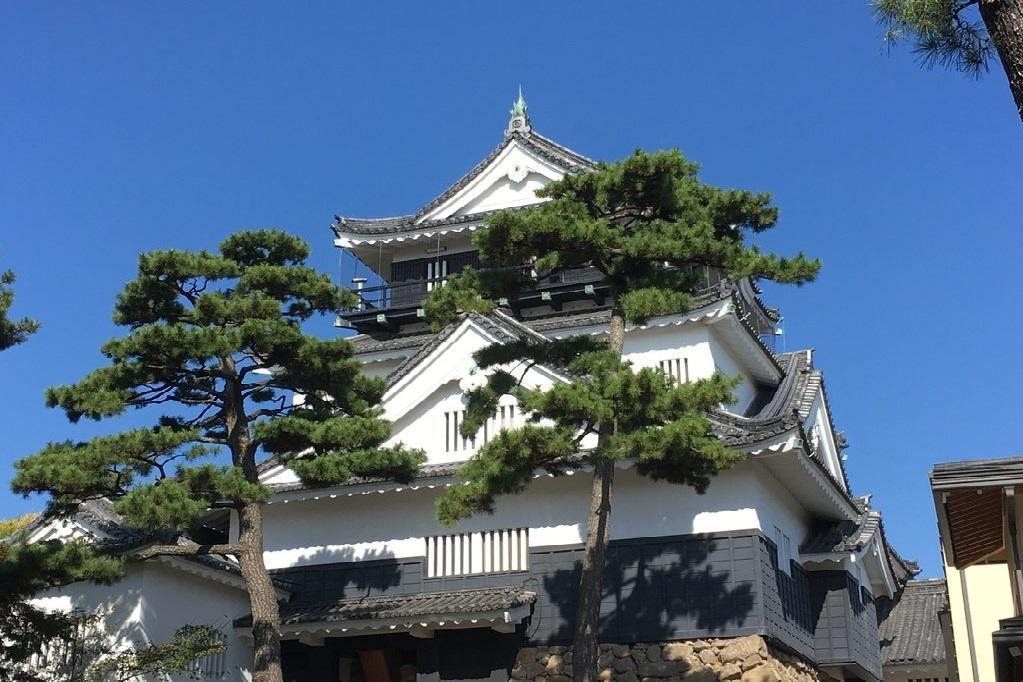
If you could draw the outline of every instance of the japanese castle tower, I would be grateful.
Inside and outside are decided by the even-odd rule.
[[[523,419],[511,397],[474,439],[459,435],[466,388],[476,384],[472,352],[495,341],[606,334],[609,315],[607,291],[597,274],[586,269],[553,278],[519,298],[516,308],[464,316],[438,333],[430,332],[421,307],[425,294],[468,265],[480,265],[470,237],[494,211],[536,204],[536,190],[568,174],[589,172],[595,162],[536,132],[521,95],[496,148],[460,179],[413,214],[379,219],[336,217],[333,243],[362,262],[366,277],[355,279],[362,303],[338,317],[369,374],[387,379],[382,410],[393,425],[393,440],[423,448],[429,457],[418,479],[409,485],[361,479],[328,489],[307,488],[287,466],[268,461],[262,479],[274,492],[265,510],[265,560],[280,585],[285,679],[297,681],[439,682],[445,680],[567,680],[572,671],[571,636],[591,478],[586,472],[555,477],[539,472],[526,493],[498,499],[496,510],[449,528],[438,523],[434,503],[447,486],[457,485],[457,467],[497,431]],[[760,299],[755,281],[733,282],[710,270],[694,309],[627,329],[624,354],[636,367],[653,366],[684,382],[720,373],[743,378],[736,404],[711,416],[719,435],[748,457],[713,480],[707,494],[638,476],[627,462],[616,474],[611,539],[602,606],[602,679],[880,680],[883,676],[877,617],[918,569],[888,546],[879,512],[853,493],[842,464],[843,435],[835,430],[821,370],[815,367],[811,350],[773,353],[769,342],[781,318]],[[133,568],[125,582],[143,605],[114,624],[157,641],[183,622],[208,622],[223,627],[229,650],[201,670],[245,680],[249,649],[247,599],[232,563],[207,557],[202,562],[167,557]],[[120,527],[110,505],[89,503],[68,532],[107,537]],[[529,368],[526,384],[546,386],[563,379],[550,367]],[[53,596],[58,600],[99,601],[101,587],[84,596]]]

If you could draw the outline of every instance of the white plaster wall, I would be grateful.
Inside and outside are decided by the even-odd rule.
[[[758,491],[757,510],[764,532],[774,540],[774,527],[779,529],[791,539],[791,559],[799,561],[798,548],[807,538],[812,526],[812,518],[808,511],[797,502],[793,495],[775,475],[769,470],[758,463],[754,462],[758,469],[761,486]],[[783,569],[787,569],[789,565],[783,564]],[[783,549],[779,547],[779,557]]]
[[[102,627],[112,644],[118,648],[138,647],[168,641],[178,627],[189,624],[212,625],[221,629],[228,637],[226,656],[227,680],[249,680],[252,657],[251,647],[238,639],[229,621],[249,613],[248,598],[242,590],[184,573],[154,561],[143,564],[130,565],[123,579],[110,586],[78,583],[46,591],[31,602],[43,609],[61,611],[80,610],[87,613],[103,614]],[[188,675],[150,676],[145,680],[187,680]]]
[[[112,645],[118,648],[127,648],[134,642],[147,642],[141,619],[142,611],[142,568],[137,566],[130,566],[122,580],[110,586],[98,585],[90,583],[77,583],[41,592],[36,598],[29,600],[31,604],[47,611],[56,612],[80,611],[84,613],[103,615],[102,626]]]
[[[480,515],[448,529],[437,522],[435,504],[444,487],[353,495],[268,505],[265,512],[264,537],[267,564],[271,569],[297,565],[373,559],[419,557],[425,553],[425,537],[460,532],[529,527],[531,547],[581,544],[590,492],[590,474],[581,472],[569,477],[538,477],[523,494],[498,498],[494,515]],[[776,524],[787,529],[796,544],[805,537],[807,515],[790,500],[791,496],[757,462],[747,461],[715,478],[706,494],[700,495],[690,488],[647,479],[630,468],[616,472],[612,506],[612,539],[758,529],[768,533]]]
[[[219,628],[227,637],[225,659],[226,680],[249,680],[253,654],[251,646],[240,639],[232,624],[235,619],[250,613],[249,595],[240,589],[195,576],[156,562],[148,562],[143,573],[142,584],[144,598],[142,604],[142,625],[150,641],[164,642],[170,639],[176,629],[184,624],[207,625]],[[172,680],[187,680],[188,676],[171,676]]]
[[[536,192],[547,184],[550,180],[541,174],[534,172],[528,172],[527,177],[517,183],[508,177],[501,178],[485,190],[471,202],[456,211],[455,215],[469,215],[482,212],[537,204]]]
[[[739,385],[733,389],[733,393],[737,402],[725,408],[736,414],[744,414],[747,409],[756,397],[756,383],[738,360],[718,338],[716,333],[711,332],[711,340],[710,344],[714,365],[718,371],[729,377],[742,379]]]
[[[756,386],[750,375],[720,341],[710,327],[704,324],[690,322],[684,324],[632,329],[627,332],[622,356],[634,364],[635,368],[648,367],[658,368],[661,360],[688,359],[690,380],[707,379],[717,371],[731,377],[738,377],[743,380],[734,391],[738,402],[723,407],[736,414],[742,414],[755,398]]]
[[[685,324],[632,330],[627,332],[623,350],[623,357],[633,363],[636,368],[649,367],[657,368],[660,361],[683,357],[689,360],[690,380],[709,378],[715,371],[714,358],[711,350],[709,329],[705,325],[697,324]]]

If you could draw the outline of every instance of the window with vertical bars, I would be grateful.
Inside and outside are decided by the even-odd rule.
[[[471,437],[464,437],[459,431],[460,426],[465,417],[465,410],[444,411],[445,426],[444,446],[446,452],[473,451],[479,446],[485,445],[491,436],[501,430],[516,426],[518,417],[517,413],[518,409],[515,405],[500,405],[494,416],[486,420],[477,434]]]
[[[426,264],[427,269],[426,273],[427,285],[427,290],[430,291],[437,287],[442,287],[447,283],[444,281],[431,281],[448,277],[448,259],[437,259],[432,261],[428,261]]]
[[[226,635],[219,631],[211,635],[214,639],[210,644],[219,642],[225,646],[220,651],[200,657],[191,662],[186,666],[186,670],[194,675],[205,677],[223,677],[226,673]]]
[[[529,534],[528,528],[509,529],[426,537],[426,577],[439,577],[527,570],[528,566]]]
[[[662,360],[659,363],[659,369],[676,383],[689,383],[689,367],[688,358],[681,357]]]

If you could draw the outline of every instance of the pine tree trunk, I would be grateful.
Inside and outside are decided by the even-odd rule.
[[[280,616],[276,593],[263,560],[262,525],[262,506],[256,502],[245,505],[239,513],[240,525],[239,542],[245,549],[238,558],[241,572],[249,593],[254,644],[253,682],[282,682],[280,635]]]
[[[999,54],[1019,116],[1023,122],[1023,0],[980,0],[979,5],[981,16]]]
[[[259,502],[246,502],[239,509],[239,544],[243,549],[238,557],[240,569],[249,594],[254,645],[253,682],[283,682],[280,639],[280,612],[275,590],[264,562],[263,551],[263,508]],[[247,481],[258,484],[259,475],[255,460],[257,445],[252,442],[240,381],[232,381],[225,391],[225,424],[228,434],[228,441],[234,465],[240,466]],[[224,369],[237,377],[234,359],[228,356],[221,358]]]
[[[573,646],[573,677],[576,682],[595,682],[598,674],[599,617],[607,550],[610,537],[611,488],[613,483],[614,463],[608,461],[595,463],[583,558]],[[616,304],[612,311],[608,344],[610,350],[621,356],[624,345],[624,316]],[[613,431],[606,425],[601,428],[599,440],[604,441]]]

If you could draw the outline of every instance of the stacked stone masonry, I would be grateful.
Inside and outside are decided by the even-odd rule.
[[[755,635],[730,639],[703,639],[673,642],[600,645],[598,680],[628,682],[713,682],[733,680],[739,682],[834,682],[833,678],[799,657],[769,646],[763,637]],[[571,646],[539,646],[520,649],[511,673],[512,679],[539,682],[570,682],[573,673]]]

